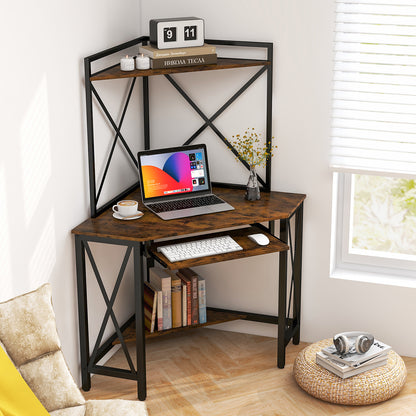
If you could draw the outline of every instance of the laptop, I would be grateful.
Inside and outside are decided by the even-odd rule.
[[[143,203],[151,211],[164,220],[168,220],[225,211],[234,209],[231,205],[212,193],[212,186],[210,180],[206,144],[193,145],[142,151],[138,152],[138,162],[140,186]]]

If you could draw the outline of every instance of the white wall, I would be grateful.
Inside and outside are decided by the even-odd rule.
[[[330,131],[332,59],[335,2],[331,0],[261,1],[238,0],[199,2],[187,0],[143,0],[141,21],[144,31],[150,18],[192,16],[204,18],[207,38],[242,40],[273,41],[275,46],[273,132],[279,147],[274,161],[272,183],[273,190],[304,193],[308,195],[305,204],[302,311],[302,323],[301,340],[312,341],[332,336],[335,332],[358,329],[367,330],[394,347],[401,354],[416,356],[416,334],[408,329],[406,318],[416,313],[413,289],[339,280],[329,279],[329,264],[332,178],[328,168],[328,139]],[[208,303],[213,306],[244,309],[262,313],[277,313],[275,298],[277,290],[275,275],[276,260],[272,254],[264,257],[201,267],[199,271],[207,278]],[[178,129],[193,132],[199,121],[191,110],[174,108],[176,121],[160,123],[161,118],[173,98],[168,87],[160,80],[152,80],[153,92],[157,98],[153,102],[154,139],[180,140]],[[209,114],[224,102],[224,89],[220,79],[225,78],[231,84],[233,78],[245,78],[239,74],[227,75],[224,70],[221,76],[198,74],[187,78],[177,77]],[[258,113],[262,108],[258,101],[252,101],[253,114],[247,114],[237,103],[236,114],[230,109],[217,123],[226,136],[248,127],[247,123],[257,122]],[[214,150],[214,171],[222,170],[231,163],[227,155]],[[208,140],[211,147],[211,136],[205,132],[201,140]],[[203,92],[198,95],[196,87],[199,82]],[[182,107],[184,102],[176,98]]]
[[[98,51],[141,35],[139,27],[139,3],[135,0],[119,2],[104,0],[58,2],[50,0],[42,0],[35,2],[10,2],[2,8],[2,22],[0,29],[2,48],[0,87],[0,117],[1,121],[0,164],[0,301],[33,289],[46,282],[51,282],[59,332],[62,339],[64,353],[75,376],[79,370],[79,357],[74,249],[71,230],[89,216],[83,76],[83,58]],[[93,328],[97,326],[96,317],[92,315]],[[108,255],[103,251],[110,264],[113,254]]]
[[[402,354],[416,355],[416,334],[406,332],[406,318],[415,312],[413,290],[329,279],[329,254],[331,195],[331,176],[327,167],[328,140],[330,119],[330,92],[334,2],[330,0],[308,1],[237,0],[201,2],[186,0],[123,1],[57,2],[42,0],[36,3],[10,3],[3,10],[0,32],[2,43],[2,59],[0,83],[1,110],[0,195],[0,301],[27,291],[48,281],[52,284],[54,304],[64,351],[74,376],[79,368],[74,250],[71,229],[88,217],[88,187],[82,58],[87,55],[147,33],[149,18],[194,15],[206,19],[206,37],[242,40],[274,41],[275,47],[273,132],[279,146],[273,169],[273,189],[306,193],[303,275],[302,340],[311,341],[329,336],[335,332],[359,327],[373,332]],[[201,268],[209,283],[209,302],[213,305],[272,313],[276,311],[275,296],[277,290],[274,269],[278,263],[271,254],[262,258]],[[190,113],[182,105],[172,108],[179,121],[168,124],[161,117],[169,103],[164,94],[167,89],[162,80],[152,80],[152,111],[153,129],[151,133],[168,141],[182,137],[181,129],[200,125],[197,118],[185,123]],[[207,114],[227,97],[227,90],[213,93],[195,75],[189,79],[193,96],[202,95]],[[111,273],[121,259],[122,250],[93,246],[93,250],[103,262],[100,266],[105,282],[113,278]],[[230,111],[218,120],[219,126],[229,132],[246,128],[248,110],[237,104],[237,116]],[[91,297],[96,313],[91,316],[92,331],[98,331],[102,302]],[[253,117],[262,117],[254,92],[249,92],[254,107]],[[228,156],[221,156],[215,164],[230,163]],[[123,287],[122,299],[130,300],[127,287]],[[224,76],[209,79],[221,82]],[[226,75],[225,79],[231,83],[233,76]],[[125,314],[130,305],[120,312]],[[223,275],[230,279],[226,284]]]

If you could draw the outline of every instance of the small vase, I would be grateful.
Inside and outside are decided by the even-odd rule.
[[[257,177],[255,166],[256,165],[251,165],[250,168],[249,178],[247,184],[245,199],[252,201],[259,200],[260,198],[260,190],[258,182]]]

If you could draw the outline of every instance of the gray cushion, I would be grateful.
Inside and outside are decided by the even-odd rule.
[[[49,412],[59,409],[80,405],[85,402],[84,398],[74,381],[70,373],[61,351],[57,351],[23,365],[19,369],[23,377],[36,396],[46,409]]]
[[[52,307],[51,298],[51,290],[49,284],[45,284],[36,290],[9,300],[0,304],[0,340],[4,345],[13,362],[17,367],[35,358],[47,353],[60,349],[60,342],[56,328],[55,315]]]
[[[85,405],[80,405],[82,406],[70,407],[50,412],[50,416],[85,416]]]
[[[93,400],[86,402],[75,382],[70,372],[60,349],[60,342],[56,328],[55,316],[52,306],[50,284],[45,284],[38,289],[32,292],[22,295],[0,304],[0,344],[4,344],[5,349],[29,386],[48,412],[53,416],[147,416],[146,406],[144,402],[125,400]]]
[[[90,400],[86,402],[86,412],[85,416],[104,416],[108,415],[115,416],[146,416],[148,415],[145,403],[144,402],[118,399],[112,400]]]

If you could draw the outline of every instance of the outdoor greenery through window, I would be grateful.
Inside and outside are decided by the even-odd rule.
[[[350,232],[350,252],[354,254],[363,254],[396,258],[404,258],[408,260],[416,260],[416,181],[412,179],[405,179],[392,177],[352,174],[351,196],[352,201]]]

